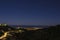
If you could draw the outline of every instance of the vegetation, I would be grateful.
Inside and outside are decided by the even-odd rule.
[[[13,36],[8,36],[7,35],[6,40],[60,40],[60,25],[55,25],[57,26],[51,26],[48,28],[41,29],[35,30],[29,30],[23,29],[21,28],[17,30],[23,30],[25,32],[20,33],[22,32],[15,33],[17,32],[11,32],[9,33]],[[8,27],[9,28],[11,28],[11,30],[16,30],[18,29],[14,29],[8,26],[6,27],[5,26],[5,30],[4,27],[2,27],[4,28],[0,27],[3,31],[4,30],[10,31],[6,29]]]

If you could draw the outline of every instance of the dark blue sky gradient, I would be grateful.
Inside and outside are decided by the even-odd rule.
[[[0,23],[14,24],[28,25],[51,25],[60,24],[60,0],[0,0]]]

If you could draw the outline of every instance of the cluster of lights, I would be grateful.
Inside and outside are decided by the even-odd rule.
[[[7,24],[0,24],[0,26],[7,26]]]

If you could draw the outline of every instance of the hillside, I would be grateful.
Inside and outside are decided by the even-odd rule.
[[[4,32],[2,31],[2,34],[0,32],[1,35],[0,38],[6,34],[6,37],[2,38],[1,40],[60,40],[60,25],[56,25],[56,26],[50,26],[49,28],[44,28],[44,29],[37,29],[37,30],[28,30],[23,28],[16,29],[12,28],[10,26],[2,26],[2,27],[0,27],[0,30],[4,30]],[[9,27],[11,30],[8,30]],[[1,31],[0,31],[1,32]]]

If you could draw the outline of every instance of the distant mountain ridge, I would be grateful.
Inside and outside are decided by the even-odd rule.
[[[5,24],[13,28],[21,27],[22,28],[47,28],[51,26],[43,25],[11,25]],[[4,25],[3,23],[2,25]]]

